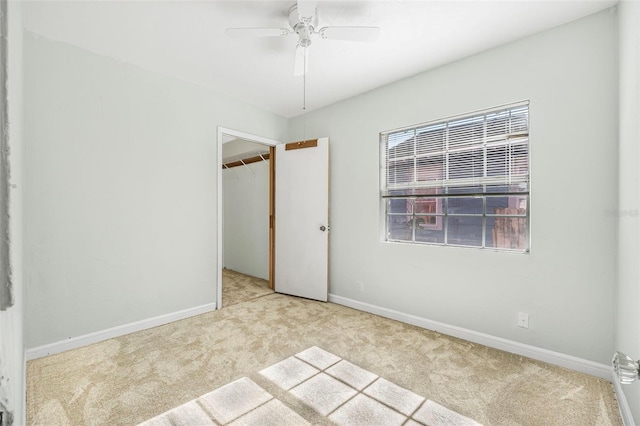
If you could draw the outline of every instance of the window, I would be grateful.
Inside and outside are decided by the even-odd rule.
[[[416,243],[463,246],[523,252],[529,251],[529,102],[523,102],[471,114],[381,133],[381,197],[385,220],[385,240]]]

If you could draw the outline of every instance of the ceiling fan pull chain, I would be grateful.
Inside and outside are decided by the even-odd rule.
[[[306,59],[307,61],[306,54],[304,55],[303,82],[303,110],[306,110]]]
[[[307,57],[305,53],[304,57],[303,70],[303,111],[306,111],[306,65]],[[302,116],[303,124],[303,140],[307,141],[306,140],[306,114]]]

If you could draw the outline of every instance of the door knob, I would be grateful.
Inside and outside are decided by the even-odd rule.
[[[321,225],[319,229],[321,229],[319,230],[323,232],[326,231],[326,227],[323,225],[322,226]]]

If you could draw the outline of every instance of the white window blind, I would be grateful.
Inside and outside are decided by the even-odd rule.
[[[385,240],[426,244],[451,245],[529,252],[529,103],[527,101],[381,133],[381,205],[385,218]]]
[[[416,194],[416,189],[431,188],[442,194],[452,192],[463,193],[465,188],[470,192],[491,192],[507,186],[512,191],[529,192],[529,111],[528,102],[503,107],[474,114],[383,133],[381,134],[384,163],[382,169],[382,195],[404,195]]]

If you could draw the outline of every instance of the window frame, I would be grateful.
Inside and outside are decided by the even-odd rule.
[[[460,247],[516,253],[529,253],[531,248],[530,221],[531,204],[530,191],[531,162],[530,127],[530,101],[528,100],[386,131],[380,133],[380,197],[381,237],[383,242]],[[418,161],[430,157],[418,152],[423,139],[431,138],[428,132],[437,132],[440,128],[444,129],[441,152],[434,151],[435,166],[430,165],[418,170]],[[450,229],[455,220],[466,218],[481,218],[481,240],[470,240],[466,243]],[[483,199],[481,211],[474,213],[453,213],[449,201],[459,197]],[[391,167],[387,161],[387,153],[394,147],[407,142],[412,138],[402,140],[403,135],[412,135],[413,140],[403,152],[393,159],[398,165],[393,167],[393,185],[388,186],[387,175]],[[471,178],[448,178],[452,152],[468,152],[468,158],[462,158],[463,167],[454,170],[463,175],[471,168]],[[409,216],[406,224],[409,232],[406,237],[392,237],[390,228],[393,217]],[[489,136],[490,123],[488,118],[493,114],[497,117],[502,113],[508,114],[504,130],[497,137]],[[442,230],[441,241],[422,241],[416,239],[416,230]],[[420,213],[416,207],[417,200],[432,200],[436,202],[436,213]],[[454,130],[462,133],[467,132],[473,136],[456,139],[457,147],[450,149],[449,138],[453,124],[460,127]],[[407,203],[406,212],[392,212],[392,200],[404,199],[414,207],[409,208]],[[493,175],[490,169],[493,165],[490,155],[499,155],[503,146],[505,159],[498,161],[497,166],[503,171]],[[506,206],[487,205],[487,201],[499,196],[506,198]],[[416,226],[420,217],[436,217],[435,224]],[[482,156],[482,173],[479,178],[475,168],[479,151]],[[427,178],[418,178],[419,173],[428,174],[434,171],[441,177]],[[390,135],[399,135],[400,139],[390,148]],[[482,119],[482,135],[478,144],[477,125]],[[411,163],[411,144],[413,144],[413,166],[407,166],[402,163]],[[505,238],[505,229],[518,229],[508,234],[509,238]],[[493,176],[497,176],[494,182],[497,186],[491,186]],[[396,208],[403,205],[396,200]],[[464,129],[465,121],[469,123],[468,128]],[[526,168],[520,167],[521,163],[526,163]],[[468,243],[479,241],[480,245]],[[438,239],[438,234],[433,234],[434,239]],[[470,161],[468,167],[463,161]],[[489,241],[488,232],[492,233]],[[401,172],[406,174],[405,180]]]

